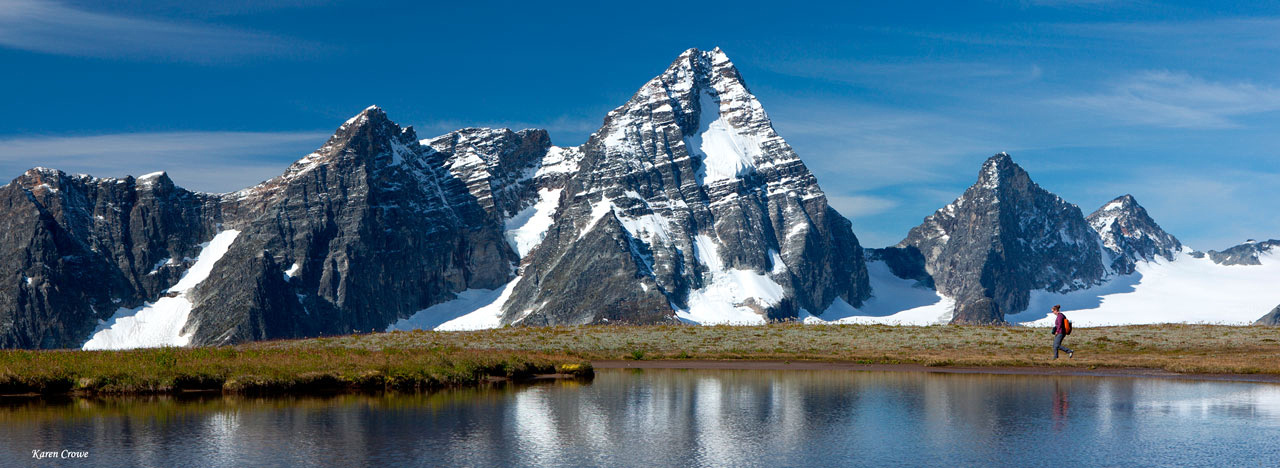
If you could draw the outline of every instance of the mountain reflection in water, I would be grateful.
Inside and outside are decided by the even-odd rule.
[[[600,370],[592,383],[558,382],[527,386],[511,385],[410,395],[346,395],[322,398],[250,398],[217,396],[198,398],[0,399],[0,453],[6,457],[5,466],[47,466],[51,461],[30,459],[33,450],[88,450],[89,459],[69,461],[77,466],[725,466],[992,466],[1142,466],[1163,465],[1270,466],[1280,460],[1280,447],[1273,443],[1280,430],[1280,385],[1136,378],[944,374],[912,372],[676,370]]]

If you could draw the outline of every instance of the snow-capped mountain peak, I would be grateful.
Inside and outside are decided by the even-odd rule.
[[[1159,257],[1171,262],[1182,249],[1182,244],[1173,236],[1163,230],[1150,216],[1132,195],[1125,194],[1105,204],[1086,218],[1092,227],[1099,235],[1103,245],[1111,259],[1110,268],[1117,274],[1128,274],[1133,272],[1137,261],[1152,261]]]
[[[646,82],[626,103],[610,112],[599,130],[580,148],[576,176],[567,180],[553,224],[546,230],[546,238],[523,263],[524,275],[508,301],[504,320],[534,323],[584,323],[604,319],[609,310],[584,311],[563,296],[576,296],[554,277],[572,278],[598,268],[601,252],[586,252],[576,246],[587,245],[620,250],[610,254],[636,278],[647,278],[657,286],[649,289],[646,282],[615,285],[606,303],[622,299],[670,304],[685,319],[698,322],[739,321],[738,316],[761,320],[796,316],[800,308],[821,313],[838,297],[859,305],[869,291],[859,246],[846,221],[829,208],[815,178],[776,132],[758,100],[752,95],[728,57],[720,50],[688,49],[660,75]],[[737,291],[714,296],[735,298],[723,309],[699,306],[712,287]],[[713,252],[719,262],[708,263],[694,252]],[[599,295],[599,291],[584,291],[578,296]],[[821,275],[810,268],[830,270]]]

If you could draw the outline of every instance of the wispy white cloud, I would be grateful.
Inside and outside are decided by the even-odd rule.
[[[897,62],[805,58],[777,60],[760,64],[776,73],[792,76],[863,86],[879,90],[902,89],[933,94],[972,94],[969,90],[976,83],[998,84],[1001,88],[1038,81],[1043,75],[1043,69],[1035,64],[1002,64],[960,61],[919,61]]]
[[[882,197],[865,195],[834,195],[827,193],[828,204],[847,218],[855,218],[883,213],[893,209],[900,205],[899,201]]]
[[[1260,49],[1274,50],[1280,47],[1280,17],[1229,17],[1187,21],[1161,21],[1045,24],[1040,28],[1075,38],[1103,40],[1096,45],[1114,47],[1117,42],[1123,42],[1125,47],[1130,49],[1137,48],[1161,53],[1197,56],[1204,54],[1219,56],[1226,54],[1255,53]]]
[[[169,60],[202,63],[219,62],[254,56],[304,56],[313,53],[314,47],[300,41],[257,32],[209,25],[176,22],[86,10],[56,1],[28,0],[0,0],[0,46],[43,53],[86,57]]]
[[[163,133],[141,133],[62,137],[16,137],[0,139],[0,172],[11,178],[32,167],[39,166],[55,168],[74,173],[85,173],[97,176],[117,176],[134,175],[164,170],[181,186],[194,190],[214,192],[227,192],[250,186],[281,173],[288,164],[320,146],[328,136],[328,132],[292,132],[270,133],[248,132],[167,132]]]
[[[1108,90],[1100,93],[1053,99],[1050,102],[1070,107],[1081,108],[1122,123],[1162,127],[1212,129],[1238,127],[1237,117],[1280,110],[1280,89],[1248,82],[1214,82],[1182,73],[1163,71],[1149,71],[1114,83]]]
[[[956,170],[1002,150],[1013,150],[1012,139],[999,130],[979,122],[933,113],[907,111],[845,102],[792,102],[771,113],[775,127],[819,178],[824,188],[837,192],[859,192],[907,183],[938,182],[952,179]]]

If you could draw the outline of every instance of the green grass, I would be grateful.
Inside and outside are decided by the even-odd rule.
[[[539,374],[555,374],[558,366],[572,364],[570,373],[586,375],[591,372],[589,362],[561,355],[503,350],[460,349],[451,347],[369,348],[340,346],[309,340],[288,348],[268,348],[248,346],[209,348],[166,348],[120,351],[30,351],[14,350],[0,352],[0,394],[47,394],[70,393],[95,394],[158,394],[194,391],[214,391],[243,394],[298,393],[401,390],[406,391],[469,385],[496,379],[527,379]]]
[[[255,348],[274,349],[313,346],[316,342],[359,349],[453,347],[461,349],[498,349],[525,352],[559,353],[587,360],[678,360],[691,359],[808,360],[856,362],[870,364],[915,364],[936,366],[1041,366],[1096,368],[1144,368],[1186,373],[1280,373],[1280,328],[1266,327],[1202,325],[1156,325],[1078,328],[1064,342],[1077,352],[1074,359],[1051,360],[1052,337],[1047,329],[1010,326],[938,326],[916,327],[876,325],[809,325],[785,323],[759,326],[630,326],[516,327],[466,332],[415,331],[358,335],[307,340],[266,342],[247,345]]]
[[[904,327],[877,325],[806,325],[789,323],[757,326],[629,326],[515,327],[466,332],[414,331],[261,342],[218,348],[173,348],[120,351],[0,351],[0,394],[40,393],[157,394],[193,391],[216,391],[239,394],[412,390],[475,385],[493,379],[520,379],[557,372],[590,375],[590,360],[723,360],[836,361],[869,364],[915,364],[936,367],[1012,367],[1144,368],[1189,373],[1280,374],[1280,328],[1200,325],[1165,325],[1077,328],[1065,343],[1076,351],[1075,359],[1051,360],[1051,336],[1046,329],[1002,326],[950,326]]]

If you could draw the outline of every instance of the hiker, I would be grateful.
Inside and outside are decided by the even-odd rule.
[[[1059,350],[1067,352],[1069,358],[1073,357],[1073,351],[1061,344],[1065,336],[1070,333],[1070,325],[1064,314],[1060,310],[1060,305],[1054,305],[1051,310],[1055,316],[1055,324],[1053,329],[1054,339],[1053,353],[1054,355],[1053,359],[1057,359],[1059,355]]]

